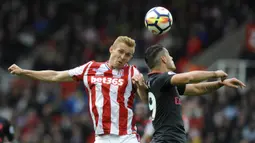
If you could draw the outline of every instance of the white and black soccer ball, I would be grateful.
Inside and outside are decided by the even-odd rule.
[[[170,30],[173,23],[173,21],[172,14],[166,8],[162,7],[153,7],[146,13],[145,20],[145,25],[148,30],[155,35],[160,35],[165,33],[169,31]]]

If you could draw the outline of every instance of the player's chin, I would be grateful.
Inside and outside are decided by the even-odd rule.
[[[175,71],[176,69],[176,67],[175,66],[171,66],[169,69],[172,71]]]
[[[174,71],[175,69],[176,71],[176,67],[175,64],[172,65]]]
[[[121,63],[117,63],[116,66],[118,68],[123,68],[124,66],[125,65]]]

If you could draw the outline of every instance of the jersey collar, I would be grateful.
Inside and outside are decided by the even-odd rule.
[[[153,72],[149,72],[148,75],[157,74],[161,74],[163,72],[157,71],[151,71]]]
[[[106,61],[105,63],[106,67],[110,70],[112,70],[112,68],[110,68],[109,63],[109,61]],[[125,67],[129,66],[128,65],[128,64],[129,63],[125,64],[123,68],[120,68],[123,69]]]

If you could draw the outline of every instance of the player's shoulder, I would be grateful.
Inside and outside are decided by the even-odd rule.
[[[168,79],[170,78],[177,73],[171,72],[153,72],[148,74],[148,78],[147,82],[148,81],[147,83],[151,83],[149,84],[154,85],[157,87],[159,86],[157,85],[164,84],[166,80],[170,80]]]
[[[92,61],[87,62],[86,65],[88,65],[92,68],[99,67],[103,64],[107,63],[105,62],[100,62],[92,60]]]
[[[152,79],[150,80],[155,79],[153,80],[159,79],[163,79],[167,77],[172,76],[176,74],[177,73],[171,71],[169,72],[152,72],[148,74],[149,79]]]
[[[166,81],[170,81],[171,79],[176,73],[175,73],[171,71],[167,72],[165,72],[158,75],[157,77],[157,81],[160,82],[165,83]]]
[[[158,73],[153,72],[155,73],[150,73],[148,74],[147,85],[151,88],[155,86],[155,84],[156,86],[159,79],[159,77],[163,74],[161,73],[156,72]]]

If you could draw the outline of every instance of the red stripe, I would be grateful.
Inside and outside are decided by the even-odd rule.
[[[133,108],[133,104],[135,95],[135,92],[132,91],[130,97],[128,99],[128,108],[132,109]]]
[[[118,89],[118,94],[117,101],[119,104],[119,135],[126,135],[127,133],[128,114],[128,110],[125,106],[125,101],[124,94],[128,84],[128,78],[129,70],[129,66],[128,66],[124,68],[124,73],[123,71],[124,79],[124,84],[120,87]]]
[[[110,134],[111,126],[111,107],[110,90],[110,85],[112,84],[108,84],[102,83],[102,92],[104,101],[103,104],[103,110],[102,121],[104,134]],[[112,78],[113,77],[112,72],[112,70],[109,70],[104,73],[104,77],[108,77]]]
[[[91,95],[92,105],[89,106],[92,106],[92,111],[94,115],[96,123],[96,127],[98,124],[98,117],[99,117],[97,109],[95,104],[96,100],[96,87],[92,84],[91,83],[91,76],[86,76],[88,77],[87,79],[89,88],[91,89]],[[88,75],[89,74],[94,76],[96,72],[94,69],[98,69],[99,68],[101,64],[96,62],[94,62],[90,67]]]
[[[136,88],[132,88],[132,91],[130,96],[128,100],[128,108],[132,109],[133,107],[134,99],[136,90],[134,89]],[[135,126],[136,122],[133,114],[132,122],[131,123],[132,127],[132,131],[135,131]],[[131,77],[135,76],[134,75],[134,68],[132,65],[131,73]]]
[[[135,93],[136,92],[132,91],[131,95],[128,100],[128,108],[133,109],[133,105],[134,101]],[[132,122],[131,123],[132,127],[132,131],[135,131],[135,126],[136,122],[134,117],[135,117],[133,114]]]
[[[72,78],[77,81],[82,80],[83,80],[84,75],[87,68],[89,64],[89,63],[88,61],[85,65],[85,66],[81,75],[73,76]],[[82,64],[82,66],[83,66],[83,65]]]
[[[132,88],[133,86],[131,94],[128,100],[128,108],[131,108],[132,110],[134,98],[135,97],[136,87],[135,89],[133,85],[132,84]],[[131,70],[131,79],[134,75],[134,68],[132,65]]]

